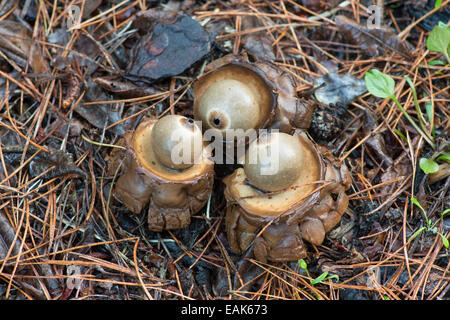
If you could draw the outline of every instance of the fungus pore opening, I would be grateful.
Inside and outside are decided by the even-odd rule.
[[[265,81],[262,75],[252,69],[251,67],[244,64],[228,64],[203,76],[195,83],[194,90],[194,118],[202,121],[204,129],[210,129],[212,128],[223,131],[230,129],[257,129],[264,126],[270,117],[274,104],[274,96],[271,88]]]

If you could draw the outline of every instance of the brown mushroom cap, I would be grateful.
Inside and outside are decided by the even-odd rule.
[[[213,164],[209,159],[207,149],[202,147],[202,152],[200,158],[191,166],[181,171],[172,169],[160,162],[157,156],[157,151],[153,150],[153,129],[157,122],[156,120],[147,120],[142,122],[135,131],[129,142],[130,148],[133,152],[135,158],[140,171],[146,174],[155,176],[155,177],[164,182],[185,183],[189,183],[200,178],[208,171],[212,168]]]
[[[297,180],[301,174],[301,170],[308,170],[302,160],[304,156],[304,149],[298,138],[284,133],[278,133],[278,132],[260,136],[259,139],[252,142],[249,147],[246,154],[246,161],[244,167],[244,171],[248,179],[252,185],[262,190],[271,191],[279,191],[287,188],[293,185]]]
[[[249,184],[249,178],[243,168],[239,168],[231,175],[226,177],[224,181],[227,186],[230,197],[236,200],[245,211],[256,216],[265,217],[270,217],[277,216],[294,208],[301,206],[303,202],[307,202],[311,194],[318,185],[317,181],[323,179],[324,173],[324,166],[320,156],[313,144],[304,134],[299,133],[292,136],[298,139],[302,149],[302,155],[298,160],[298,166],[304,170],[300,170],[297,178],[291,185],[291,187],[279,193],[276,192],[267,194]]]
[[[196,126],[194,121],[183,116],[177,115],[168,115],[157,121],[152,130],[151,142],[155,157],[164,165],[169,168],[182,170],[191,167],[201,157],[202,149],[202,134],[200,129]]]
[[[228,129],[257,129],[263,127],[270,122],[274,108],[275,99],[270,84],[265,80],[264,75],[259,69],[247,63],[238,62],[234,62],[225,65],[203,76],[195,83],[194,90],[195,99],[194,102],[194,118],[202,121],[205,129],[216,129],[224,132]]]

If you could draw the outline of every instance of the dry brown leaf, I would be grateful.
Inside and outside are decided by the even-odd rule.
[[[41,53],[39,46],[33,38],[31,33],[23,24],[9,20],[4,20],[0,22],[0,48],[2,48],[7,56],[13,60],[22,67],[25,67],[29,63],[35,74],[36,73],[46,73],[50,70],[47,62]]]
[[[400,54],[407,59],[411,59],[411,51],[407,42],[402,40],[395,34],[394,30],[388,27],[370,28],[365,25],[359,24],[355,21],[344,16],[340,15],[335,17],[335,21],[339,31],[343,33],[347,39],[349,41],[358,46],[368,55],[372,57],[386,55],[384,54],[395,52]]]
[[[242,40],[244,44],[244,47],[248,52],[250,54],[259,60],[263,60],[273,62],[275,58],[272,45],[273,41],[270,37],[266,31],[260,31],[256,32],[252,32],[243,36]],[[252,30],[250,29],[262,27],[257,18],[249,16],[250,17],[244,17],[242,21],[242,29],[245,30]]]
[[[14,256],[18,254],[20,245],[19,241],[17,239],[14,243],[15,232],[9,223],[8,219],[0,212],[0,260],[5,259],[9,250],[12,244],[13,247],[9,256]]]

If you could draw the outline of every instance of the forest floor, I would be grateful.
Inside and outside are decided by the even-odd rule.
[[[358,299],[383,300],[450,299],[450,264],[448,242],[450,223],[449,172],[449,33],[450,1],[362,1],[281,0],[277,1],[168,1],[124,0],[68,1],[27,0],[0,2],[0,21],[0,299],[158,299],[282,299],[335,300]],[[308,132],[316,143],[325,146],[348,167],[352,180],[348,193],[349,205],[341,221],[320,246],[307,244],[308,257],[300,261],[263,263],[250,256],[239,256],[229,249],[225,227],[226,204],[221,174],[216,176],[212,195],[203,209],[194,215],[188,228],[159,232],[148,231],[146,210],[140,214],[132,214],[110,192],[117,178],[108,171],[108,157],[126,131],[134,129],[143,117],[159,117],[170,112],[192,117],[192,85],[207,64],[228,54],[247,55],[251,61],[265,59],[282,68],[295,79],[297,96],[315,100],[314,85],[317,79],[324,80],[331,95],[340,97],[336,103],[321,102]],[[207,54],[194,57],[196,46],[192,45],[185,58],[169,61],[151,55],[165,39],[154,36],[150,54],[135,49],[156,30],[154,25],[174,13],[186,15],[199,23],[209,35]],[[360,83],[369,86],[367,76],[373,68],[379,70],[371,84],[384,83],[377,95],[374,89],[355,94],[339,88]],[[328,83],[327,73],[350,74],[352,84]],[[137,61],[151,61],[152,74],[135,67]],[[191,41],[198,39],[187,28],[183,35]],[[192,65],[182,65],[192,58]]]

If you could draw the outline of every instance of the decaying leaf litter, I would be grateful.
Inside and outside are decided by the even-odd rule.
[[[220,1],[214,2],[174,1],[60,1],[56,2],[28,1],[2,1],[0,9],[0,163],[0,295],[7,299],[353,299],[449,299],[449,252],[445,245],[450,231],[449,217],[443,214],[449,207],[448,137],[449,133],[449,87],[447,55],[427,43],[434,27],[448,28],[449,1],[443,1],[437,9],[434,1],[384,1],[381,29],[367,28],[371,1]],[[109,162],[122,160],[113,156],[125,131],[135,129],[142,118],[178,114],[193,118],[193,81],[204,72],[207,64],[230,53],[254,61],[269,61],[285,69],[297,81],[297,98],[317,104],[308,133],[348,166],[352,180],[349,205],[342,219],[320,246],[308,245],[306,259],[287,263],[261,263],[248,254],[236,255],[229,249],[224,225],[225,203],[222,178],[234,169],[225,166],[217,170],[212,197],[186,228],[158,233],[148,230],[145,214],[133,215],[110,193],[120,172],[110,170]],[[363,80],[373,68],[393,78],[395,97],[405,112],[392,99],[376,97]],[[419,164],[421,158],[437,162],[438,171],[426,174]],[[70,4],[78,6],[83,14],[76,20]]]

